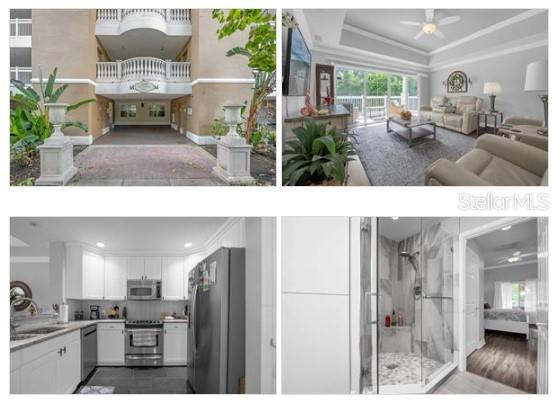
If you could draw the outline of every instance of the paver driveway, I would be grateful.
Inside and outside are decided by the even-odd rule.
[[[85,186],[169,186],[197,186],[224,185],[224,183],[212,175],[212,170],[216,163],[216,159],[209,153],[180,134],[167,127],[132,127],[118,128],[96,140],[93,144],[75,157],[75,165],[78,169],[78,173],[70,184]]]

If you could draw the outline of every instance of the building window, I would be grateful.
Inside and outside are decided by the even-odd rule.
[[[136,104],[124,104],[120,105],[120,117],[123,118],[136,118],[137,114],[137,108]]]
[[[165,105],[163,104],[150,104],[149,107],[149,116],[152,118],[162,118],[166,116],[165,111]]]

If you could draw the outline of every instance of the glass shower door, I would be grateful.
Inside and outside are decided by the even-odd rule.
[[[435,217],[431,218],[422,218],[421,248],[422,272],[422,308],[424,321],[420,346],[422,357],[421,361],[422,383],[426,384],[430,382],[454,361],[454,330],[453,326],[454,308],[453,282],[454,278],[454,252],[459,233],[459,218],[450,218]]]

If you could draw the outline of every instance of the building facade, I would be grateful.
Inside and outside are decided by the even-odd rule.
[[[131,125],[158,125],[169,126],[198,144],[209,144],[215,142],[209,130],[214,119],[223,116],[223,105],[249,102],[253,80],[252,72],[247,65],[247,59],[239,56],[227,57],[225,52],[236,46],[242,46],[247,40],[247,32],[236,33],[229,38],[217,39],[218,23],[211,18],[211,10],[171,9],[35,9],[31,10],[10,10],[10,76],[38,88],[41,71],[44,79],[57,67],[57,85],[72,84],[59,102],[70,103],[95,97],[96,101],[67,114],[69,119],[81,121],[88,126],[88,133],[75,129],[67,129],[66,133],[77,144],[90,144],[97,138],[108,133],[116,126]]]

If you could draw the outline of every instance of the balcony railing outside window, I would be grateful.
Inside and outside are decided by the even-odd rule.
[[[25,84],[31,84],[32,74],[32,68],[30,67],[11,67],[10,70],[10,79],[14,79],[22,82]]]
[[[110,81],[125,80],[158,79],[181,81],[186,81],[190,79],[190,62],[175,62],[149,57],[138,57],[122,61],[110,62],[97,62],[97,79]]]
[[[13,37],[32,36],[32,19],[21,19],[15,18],[17,19],[10,19],[10,36]]]
[[[190,21],[190,9],[97,9],[97,19],[104,21],[121,21],[127,18],[135,16],[144,17],[158,17],[170,22],[181,22]]]
[[[366,113],[366,117],[372,119],[384,118],[386,115],[387,96],[364,96],[361,95],[357,96],[336,96],[336,104],[352,104],[362,116]],[[407,105],[408,110],[414,113],[418,113],[419,101],[419,96],[408,96]],[[402,100],[402,96],[391,96],[389,100],[401,104]]]

